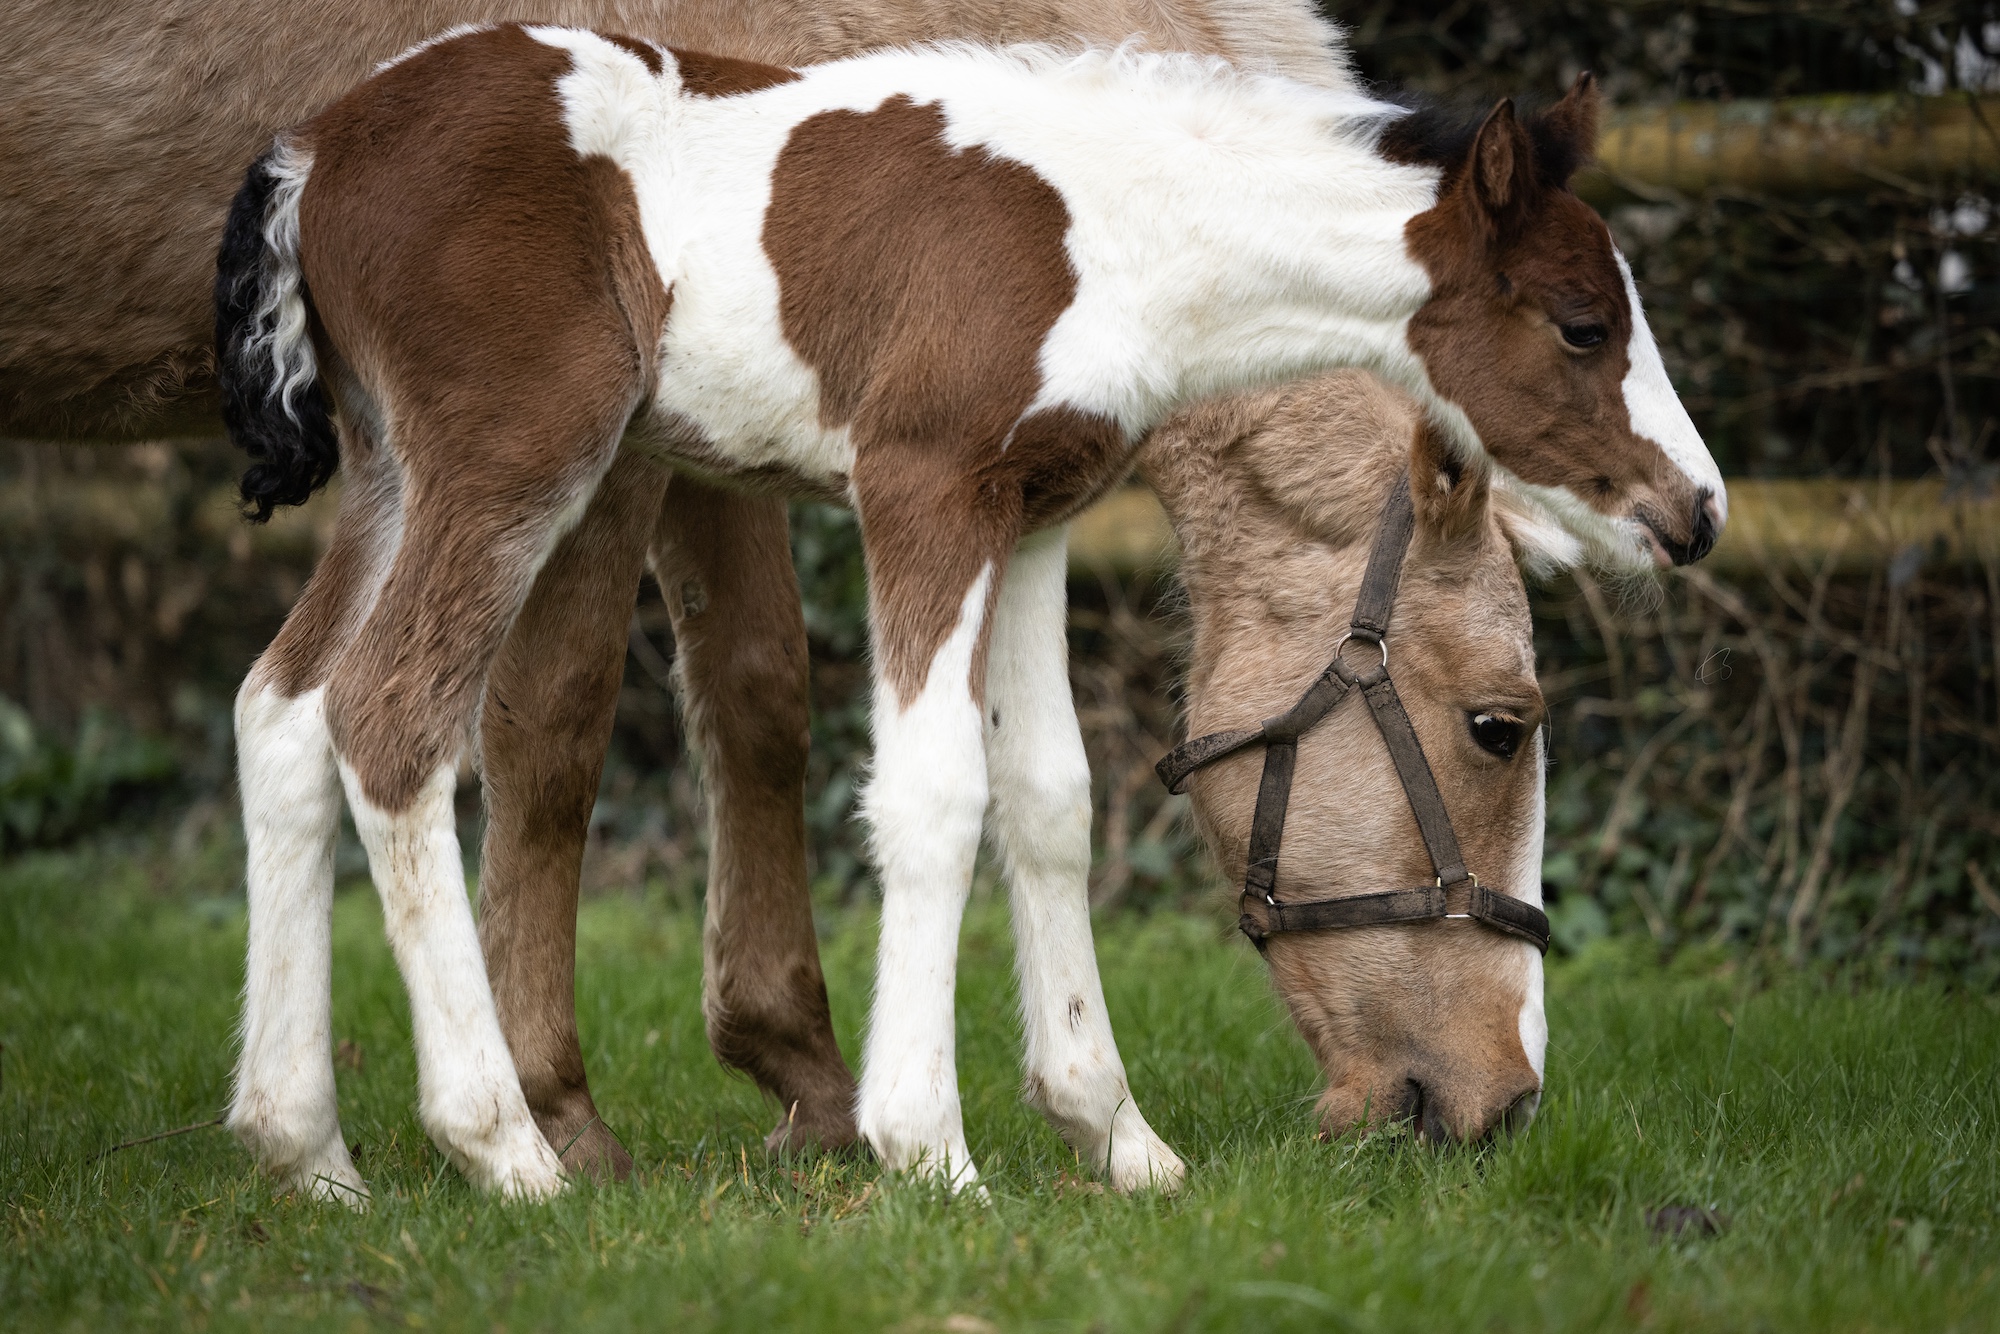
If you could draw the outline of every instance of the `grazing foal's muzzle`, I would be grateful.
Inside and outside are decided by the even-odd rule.
[[[1541,909],[1483,886],[1465,867],[1455,832],[1425,755],[1390,677],[1386,634],[1415,520],[1408,476],[1402,477],[1385,503],[1349,629],[1337,642],[1331,662],[1290,710],[1254,728],[1211,734],[1188,741],[1164,757],[1155,769],[1170,792],[1178,793],[1192,772],[1255,744],[1265,746],[1265,759],[1250,835],[1238,926],[1261,952],[1272,934],[1463,918],[1528,941],[1545,955],[1550,941],[1550,923]],[[1299,738],[1357,688],[1366,702],[1389,751],[1436,874],[1427,886],[1284,904],[1277,899],[1277,867]],[[1355,672],[1341,656],[1348,643],[1358,641],[1376,646],[1380,659]]]

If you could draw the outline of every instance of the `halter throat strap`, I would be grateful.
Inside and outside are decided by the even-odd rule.
[[[1238,926],[1261,951],[1272,934],[1457,918],[1468,919],[1528,941],[1545,954],[1551,937],[1547,917],[1538,907],[1482,887],[1467,869],[1449,815],[1413,726],[1390,677],[1387,634],[1415,521],[1409,478],[1405,474],[1385,501],[1348,631],[1335,646],[1332,660],[1291,709],[1252,728],[1211,734],[1183,743],[1160,761],[1155,770],[1170,792],[1179,793],[1191,773],[1256,744],[1265,747],[1265,758],[1249,838]],[[1415,818],[1436,877],[1428,886],[1289,904],[1277,899],[1277,871],[1299,740],[1356,689],[1360,692],[1383,738]],[[1356,672],[1342,655],[1350,640],[1375,645],[1381,659]]]

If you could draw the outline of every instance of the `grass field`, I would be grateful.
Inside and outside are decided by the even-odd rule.
[[[416,1121],[406,1010],[369,892],[338,899],[336,1033],[351,1045],[339,1079],[345,1129],[376,1195],[368,1216],[273,1197],[226,1133],[212,1128],[98,1157],[108,1145],[216,1115],[226,1095],[244,922],[231,867],[169,877],[102,852],[18,861],[0,873],[0,1324],[12,1327],[407,1327],[485,1330],[652,1328],[1537,1330],[1583,1328],[2000,1329],[2000,1000],[1925,990],[1855,990],[1793,978],[1759,983],[1724,966],[1662,970],[1628,947],[1605,943],[1552,969],[1549,1097],[1525,1138],[1485,1153],[1428,1151],[1397,1136],[1315,1144],[1312,1063],[1270,997],[1253,953],[1207,917],[1127,917],[1104,924],[1099,939],[1109,997],[1138,1097],[1193,1170],[1183,1196],[1121,1200],[1079,1179],[1065,1149],[1017,1100],[1009,948],[999,905],[976,904],[966,935],[959,1026],[969,1134],[992,1191],[986,1206],[885,1179],[867,1159],[766,1160],[758,1145],[774,1113],[708,1056],[698,1015],[698,922],[687,913],[618,900],[592,902],[583,920],[582,1023],[599,1102],[641,1166],[632,1186],[576,1190],[548,1206],[508,1206],[476,1196],[426,1142]],[[826,955],[842,1042],[851,1054],[864,1010],[874,921],[862,913],[827,922]],[[1729,1220],[1718,1236],[1656,1238],[1647,1217],[1663,1205],[1712,1206]]]

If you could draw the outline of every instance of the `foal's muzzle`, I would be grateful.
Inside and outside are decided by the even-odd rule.
[[[1665,555],[1666,562],[1678,567],[1700,561],[1711,552],[1719,536],[1718,505],[1714,493],[1704,487],[1694,498],[1688,518],[1684,537],[1673,532],[1672,527],[1649,507],[1639,507],[1633,516],[1649,533],[1656,547],[1656,555]]]

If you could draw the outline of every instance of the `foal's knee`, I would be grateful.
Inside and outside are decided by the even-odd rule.
[[[992,777],[992,806],[996,840],[1014,870],[1056,875],[1088,875],[1090,863],[1091,793],[1088,766],[1054,761],[1043,766],[1027,765],[996,771]]]
[[[922,865],[943,852],[948,856],[976,845],[988,800],[988,786],[984,770],[943,746],[931,754],[915,753],[892,757],[878,753],[876,770],[862,794],[861,805],[869,822],[877,860],[882,863]]]

